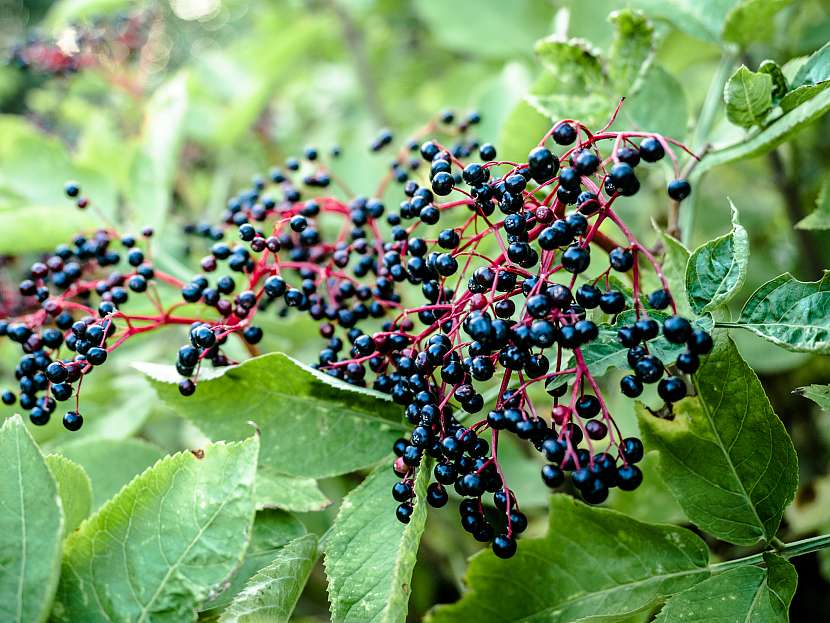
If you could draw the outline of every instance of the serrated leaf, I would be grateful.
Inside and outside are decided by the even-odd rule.
[[[234,573],[232,578],[216,597],[201,607],[203,611],[212,610],[223,607],[232,602],[237,594],[257,571],[271,563],[288,543],[305,535],[306,531],[302,523],[291,514],[276,509],[257,512],[254,522],[251,538],[241,565]]]
[[[184,127],[188,103],[187,74],[180,73],[161,85],[152,95],[146,105],[142,138],[130,168],[128,198],[133,213],[132,222],[145,226],[159,227],[164,224],[172,198],[173,184],[178,164],[178,155],[184,138]]]
[[[274,508],[298,512],[309,512],[321,510],[332,503],[320,490],[315,479],[298,477],[278,473],[264,465],[258,469],[255,487],[255,494],[257,509]]]
[[[75,530],[85,518],[89,515],[91,508],[92,493],[90,480],[83,468],[79,465],[60,455],[53,454],[45,457],[46,462],[50,472],[55,480],[61,500],[64,517],[64,532],[68,534]]]
[[[5,420],[0,430],[0,543],[0,620],[19,623],[40,622],[46,619],[58,582],[63,524],[63,516],[57,486],[40,452],[18,414]]]
[[[775,27],[774,19],[778,12],[790,4],[793,0],[743,0],[730,10],[726,17],[723,29],[723,39],[745,46],[752,43],[769,40],[774,33]]]
[[[259,439],[256,435],[242,442],[212,444],[198,451],[180,453],[164,458],[131,482],[66,540],[60,582],[52,616],[55,621],[94,623],[98,621],[195,621],[195,610],[239,565],[247,548],[254,516],[253,490]]]
[[[741,357],[731,339],[725,336],[717,340],[715,348],[705,359],[693,379],[697,397],[688,398],[674,405],[674,420],[656,418],[642,407],[638,407],[638,421],[647,447],[658,450],[660,455],[661,475],[690,520],[708,533],[729,542],[748,545],[772,539],[776,533],[784,510],[793,498],[798,481],[797,458],[791,441],[783,425],[774,412],[758,378]]]
[[[801,282],[786,272],[759,287],[746,302],[737,321],[737,326],[747,329],[771,342],[789,350],[825,354],[830,353],[830,271],[825,271],[821,279],[815,282]]]
[[[703,157],[694,172],[694,176],[697,180],[707,171],[718,166],[745,159],[765,154],[775,147],[785,142],[826,113],[830,108],[830,90],[825,90],[770,122],[759,132],[748,138],[728,146],[711,151]]]
[[[599,326],[599,334],[598,338],[580,349],[593,377],[599,377],[603,375],[611,368],[628,369],[627,356],[628,348],[622,346],[617,336],[618,329],[622,326],[634,322],[635,318],[633,310],[629,310],[619,315],[614,325],[604,324]],[[662,360],[669,361],[685,350],[685,345],[670,344],[662,335],[648,342],[650,352]],[[694,327],[709,331],[712,327],[712,319],[708,317],[694,319]],[[661,323],[668,316],[665,312],[651,311],[648,315]]]
[[[607,71],[610,84],[617,96],[631,96],[638,91],[654,57],[655,40],[654,29],[649,20],[641,13],[625,9],[611,14],[609,18],[614,26],[615,32],[608,55]]]
[[[115,440],[103,439],[84,439],[58,447],[56,451],[78,464],[84,469],[90,480],[92,489],[91,510],[95,511],[107,501],[136,476],[165,455],[161,449],[149,443],[136,439]]]
[[[567,39],[554,35],[538,41],[534,47],[536,53],[545,68],[561,82],[571,87],[569,93],[575,93],[575,88],[579,87],[591,89],[603,83],[605,79],[598,51],[588,42],[582,39]]]
[[[686,274],[686,291],[690,305],[697,314],[707,313],[721,307],[730,301],[744,284],[748,270],[749,248],[748,234],[738,221],[738,211],[731,202],[733,226],[731,232],[708,242],[695,249],[689,257]]]
[[[830,174],[823,181],[820,191],[816,200],[816,209],[797,223],[795,227],[799,229],[814,230],[825,230],[830,229]]]
[[[520,540],[517,554],[509,560],[499,560],[490,552],[484,552],[471,559],[465,582],[469,590],[458,603],[447,606],[439,606],[428,619],[432,623],[454,623],[458,621],[480,621],[565,623],[589,617],[605,620],[641,610],[667,596],[690,587],[708,576],[708,551],[702,540],[690,531],[678,527],[644,523],[610,510],[590,507],[566,495],[554,495],[551,501],[550,524],[546,538]]]
[[[220,623],[287,623],[307,581],[317,557],[317,539],[315,535],[308,534],[289,543],[281,549],[272,562],[260,570],[252,577],[219,619]]]
[[[400,408],[384,395],[344,384],[304,365],[281,353],[272,353],[248,360],[237,366],[226,368],[213,377],[200,380],[196,394],[186,398],[179,394],[176,383],[180,378],[173,367],[153,364],[136,364],[137,368],[146,374],[162,399],[179,414],[187,418],[211,439],[241,439],[250,434],[249,420],[255,422],[262,432],[261,464],[278,473],[310,478],[330,477],[373,465],[387,454],[392,443],[405,429]]]
[[[379,623],[403,623],[406,619],[411,588],[411,578],[426,520],[427,510],[425,491],[431,475],[429,461],[425,460],[418,472],[415,484],[416,503],[410,522],[405,525],[396,520],[394,503],[389,494],[397,479],[385,463],[369,475],[362,484],[347,495],[333,524],[325,544],[324,564],[327,578],[332,623],[361,623],[365,621],[375,621]]]
[[[743,65],[728,80],[724,89],[724,97],[727,118],[734,124],[744,128],[763,125],[764,120],[772,107],[772,78],[768,74],[753,72]]]
[[[663,261],[661,267],[668,282],[680,315],[687,317],[693,316],[686,287],[686,273],[691,252],[678,240],[667,233],[657,230],[664,249]]]
[[[798,388],[793,392],[811,400],[820,406],[824,410],[830,412],[830,385],[820,385],[815,384],[808,386]]]
[[[669,599],[656,618],[654,623],[672,623],[676,621],[685,621],[697,623],[785,623],[789,620],[788,609],[797,584],[797,574],[794,567],[782,557],[768,553],[763,556],[768,568],[749,565],[738,567],[716,575]]]

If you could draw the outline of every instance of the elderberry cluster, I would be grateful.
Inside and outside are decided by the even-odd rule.
[[[610,131],[609,126],[596,132],[571,119],[556,124],[529,151],[525,162],[499,160],[496,147],[470,135],[480,118],[475,112],[459,120],[447,111],[394,154],[375,194],[342,200],[334,195],[349,192],[329,168],[338,148],[325,155],[314,147],[253,180],[229,200],[220,222],[186,226],[208,253],[200,260],[201,272],[185,283],[156,269],[130,236],[121,238],[130,268],[120,273],[121,254],[112,249],[116,234],[103,229],[37,263],[19,290],[34,310],[4,329],[25,351],[17,373],[33,422],[43,423],[41,390],[69,398],[76,382],[128,338],[174,323],[191,327],[175,358],[182,396],[196,392],[202,364],[234,365],[221,347],[235,334],[254,356],[264,335],[256,316],[301,312],[318,324],[323,346],[313,367],[352,385],[375,388],[401,406],[413,430],[394,444],[394,470],[401,479],[393,489],[398,520],[409,522],[415,503],[415,483],[419,470],[431,470],[425,503],[445,507],[452,492],[460,497],[461,526],[501,557],[511,557],[528,522],[499,465],[499,439],[507,433],[527,442],[547,460],[540,477],[549,487],[573,486],[588,503],[602,503],[613,486],[628,491],[640,485],[643,447],[639,439],[622,437],[592,371],[592,348],[615,341],[626,353],[632,371],[621,379],[620,392],[634,398],[650,383],[669,407],[687,394],[686,378],[712,348],[711,337],[680,316],[655,254],[638,241],[615,210],[616,201],[638,194],[643,165],[670,158],[676,177],[666,187],[669,198],[681,202],[692,190],[678,172],[677,153],[684,146],[653,133]],[[159,313],[141,316],[125,310],[129,291],[146,295]],[[392,150],[393,135],[385,130],[369,143],[372,153]],[[177,288],[181,300],[165,309],[155,290],[164,286]],[[393,182],[400,186],[403,200],[394,209],[385,204]],[[647,294],[643,291],[643,271],[651,271],[661,286]],[[66,192],[83,209],[90,204],[71,183]],[[541,403],[531,391],[537,384],[550,397]],[[671,363],[656,356],[663,352],[679,352]],[[78,355],[60,358],[64,347]],[[90,297],[101,297],[96,309]]]

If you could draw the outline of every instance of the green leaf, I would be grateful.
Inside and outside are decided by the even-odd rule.
[[[686,287],[686,274],[691,252],[678,240],[667,233],[657,230],[664,249],[663,261],[661,267],[668,282],[680,315],[690,318],[693,314]]]
[[[411,587],[411,578],[421,537],[424,530],[427,512],[425,493],[431,474],[430,461],[425,461],[420,468],[415,483],[416,503],[410,522],[404,526],[395,518],[395,505],[388,495],[397,479],[386,464],[381,465],[344,499],[325,544],[325,556],[324,561],[333,623],[375,621],[383,623],[403,622],[406,618]]]
[[[58,447],[56,451],[82,467],[88,476],[92,486],[92,511],[96,510],[100,507],[136,476],[164,456],[162,450],[151,444],[137,439],[114,440],[104,439],[84,439]]]
[[[599,334],[598,338],[580,349],[593,377],[603,376],[611,368],[628,370],[627,355],[628,349],[620,344],[617,334],[620,327],[633,322],[635,318],[634,311],[627,311],[617,316],[615,325],[603,324],[599,326]],[[649,342],[649,350],[656,356],[665,361],[672,360],[685,349],[685,345],[670,344],[664,337],[660,336]],[[707,330],[712,328],[712,318],[708,317],[695,319],[693,323],[695,327]],[[661,323],[668,315],[662,312],[651,310],[648,315]]]
[[[736,4],[736,0],[629,0],[629,5],[642,10],[651,17],[665,19],[678,29],[694,37],[714,43],[719,43],[724,22],[729,11]]]
[[[797,585],[797,574],[794,567],[782,557],[767,553],[764,557],[767,568],[749,565],[739,567],[716,575],[669,599],[657,617],[654,623],[672,623],[676,621],[685,621],[697,623],[746,623],[751,622],[766,623],[787,623],[789,605]]]
[[[614,100],[605,94],[573,94],[562,93],[558,94],[534,96],[530,95],[525,98],[528,104],[548,119],[547,126],[567,118],[577,119],[590,126],[597,126],[605,123],[613,112]],[[531,145],[535,145],[545,132],[542,132]]]
[[[648,19],[641,13],[627,9],[611,13],[609,19],[614,24],[615,34],[608,55],[607,69],[609,81],[616,94],[622,96],[630,96],[638,91],[654,57],[655,45],[654,28]]]
[[[733,162],[765,154],[773,148],[790,139],[800,131],[830,110],[830,90],[825,90],[767,124],[764,129],[748,138],[728,146],[711,151],[702,158],[695,170],[694,175],[696,179],[712,168]]]
[[[239,565],[247,548],[254,516],[253,488],[259,443],[258,435],[241,442],[212,444],[196,452],[183,452],[164,458],[131,482],[66,540],[60,584],[52,616],[55,621],[174,621],[193,620],[195,610]]]
[[[772,78],[769,74],[753,72],[743,65],[729,78],[725,86],[724,95],[727,118],[734,124],[744,128],[749,128],[753,126],[761,126],[768,113],[772,108]]]
[[[793,393],[795,393],[811,400],[820,406],[824,410],[830,412],[830,385],[819,385],[813,384],[809,386],[797,388]]]
[[[797,223],[795,227],[799,229],[812,230],[825,230],[830,229],[830,175],[825,177],[816,201],[816,209]]]
[[[648,522],[680,524],[689,523],[682,510],[661,477],[659,467],[659,460],[657,452],[647,452],[638,466],[643,473],[643,482],[635,491],[625,491],[615,488],[611,489],[608,501],[608,506],[613,509],[635,519]],[[538,481],[538,469],[536,475]]]
[[[660,455],[661,475],[690,520],[708,533],[729,542],[748,545],[775,537],[783,511],[793,498],[798,481],[797,460],[792,443],[783,425],[774,412],[758,378],[741,357],[730,338],[718,339],[712,353],[706,357],[694,378],[696,397],[686,399],[675,405],[673,420],[655,418],[644,407],[637,408],[640,430],[648,447],[658,450]]]
[[[772,97],[774,103],[780,101],[786,94],[789,89],[787,80],[780,66],[776,62],[766,59],[759,65],[758,72],[770,75],[772,82]]]
[[[285,546],[293,540],[303,536],[306,532],[305,527],[298,519],[286,512],[274,510],[266,510],[257,513],[255,519],[250,543],[245,553],[244,560],[225,587],[223,586],[219,595],[203,606],[201,610],[210,610],[224,607],[231,602],[252,576],[256,574],[258,570],[272,562],[280,553]]]
[[[53,454],[45,457],[46,462],[50,472],[55,480],[61,500],[64,517],[64,530],[67,535],[75,530],[85,518],[90,514],[92,493],[90,480],[83,468],[79,465],[60,455]]]
[[[183,131],[188,104],[187,74],[180,73],[162,85],[153,93],[146,106],[143,135],[130,169],[128,199],[133,212],[132,221],[137,224],[158,227],[164,224],[171,203],[173,186],[178,164],[178,156],[183,140]]]
[[[726,21],[723,28],[723,39],[745,46],[750,44],[770,40],[775,31],[775,24],[774,19],[778,12],[790,4],[793,0],[743,0],[730,10],[726,17]]]
[[[288,622],[317,558],[317,539],[315,535],[308,534],[289,543],[279,551],[271,563],[258,571],[248,582],[220,618],[220,623],[284,623]]]
[[[58,489],[44,459],[19,416],[15,415],[5,420],[0,431],[0,548],[0,620],[24,623],[44,621],[48,614],[59,576],[63,517]]]
[[[688,118],[687,101],[683,85],[670,73],[660,65],[651,64],[638,92],[626,101],[622,109],[623,115],[629,119],[633,127],[675,138],[680,140],[686,135]]]
[[[815,85],[804,85],[797,87],[785,95],[780,102],[780,106],[785,113],[795,109],[810,100],[830,86],[830,79]]]
[[[200,380],[196,393],[186,399],[179,394],[176,383],[179,378],[173,367],[143,363],[135,366],[150,378],[160,397],[178,413],[191,421],[211,439],[241,439],[250,434],[249,420],[255,422],[263,434],[260,464],[278,473],[311,478],[330,477],[370,466],[387,455],[392,443],[406,428],[402,423],[401,409],[383,394],[343,384],[280,353],[272,353],[245,361],[241,365],[225,368],[213,377]]]
[[[708,576],[708,551],[703,541],[689,530],[672,526],[643,523],[614,511],[590,507],[566,495],[554,495],[551,502],[550,523],[546,538],[520,540],[517,554],[510,560],[498,560],[489,550],[471,558],[465,582],[470,591],[456,604],[438,607],[428,619],[431,623],[447,623],[461,621],[544,621],[548,623],[563,623],[580,620],[619,620],[624,615],[657,603],[662,598],[690,587]]]
[[[572,87],[569,92],[575,94],[578,87],[592,89],[599,84],[603,84],[605,79],[598,51],[592,47],[590,43],[581,39],[566,39],[554,35],[537,41],[534,48],[540,60],[547,70],[565,85]]]
[[[320,490],[315,479],[298,477],[281,474],[266,466],[262,466],[258,469],[255,487],[255,494],[257,509],[270,508],[278,508],[298,512],[309,512],[321,510],[332,503]]]
[[[830,79],[830,43],[828,43],[812,54],[807,60],[798,70],[793,78],[792,87],[798,87],[808,85],[816,85]]]
[[[749,248],[748,234],[738,221],[738,211],[730,201],[733,228],[730,233],[719,237],[704,244],[696,249],[689,257],[686,274],[686,290],[690,305],[697,315],[710,312],[728,303],[745,283],[748,268]]]
[[[812,282],[801,282],[786,272],[759,287],[746,302],[737,321],[737,326],[747,329],[777,345],[792,351],[830,354],[830,271],[825,271],[820,281]]]

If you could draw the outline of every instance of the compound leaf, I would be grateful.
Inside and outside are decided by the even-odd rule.
[[[788,350],[826,354],[830,352],[830,271],[825,271],[821,279],[815,282],[801,282],[788,273],[779,276],[759,287],[746,302],[737,321],[738,325]]]
[[[762,125],[767,114],[772,108],[772,78],[769,74],[752,72],[745,66],[741,66],[729,79],[725,85],[724,94],[727,118],[733,123],[744,128]]]
[[[212,444],[199,451],[180,453],[166,457],[131,482],[66,540],[59,588],[52,615],[55,621],[168,621],[172,622],[195,620],[195,610],[239,565],[247,548],[254,516],[253,488],[259,444],[258,435],[241,442]]]
[[[614,511],[590,507],[569,496],[554,495],[551,501],[550,524],[546,538],[520,540],[517,554],[509,560],[499,560],[489,550],[471,558],[466,577],[469,592],[456,604],[438,607],[429,619],[430,623],[447,623],[459,621],[482,621],[566,623],[588,617],[592,620],[620,620],[624,614],[638,611],[669,595],[689,588],[707,577],[708,550],[702,540],[690,531],[679,527],[644,523]]]
[[[328,587],[331,609],[331,623],[361,623],[365,621],[376,621],[382,623],[404,622],[406,618],[411,587],[410,582],[426,520],[425,491],[432,472],[429,462],[425,461],[420,468],[415,484],[416,501],[415,508],[409,523],[405,525],[396,520],[394,503],[390,503],[389,492],[397,479],[386,464],[382,465],[369,475],[363,483],[346,496],[325,543],[325,569],[329,582]]]
[[[387,454],[392,443],[404,430],[400,408],[387,397],[372,391],[356,388],[337,381],[304,365],[281,353],[270,353],[224,369],[213,377],[200,380],[196,394],[186,398],[180,396],[175,381],[179,378],[173,367],[153,364],[137,364],[138,368],[150,378],[160,397],[178,413],[191,421],[211,439],[241,439],[250,434],[250,421],[255,422],[263,434],[260,464],[278,473],[309,478],[331,477],[373,465]]]
[[[690,305],[697,314],[707,313],[724,305],[730,301],[745,282],[748,267],[749,249],[748,233],[739,223],[737,210],[731,202],[733,227],[730,233],[712,240],[697,248],[689,257],[686,275],[686,290]]]
[[[572,87],[568,92],[575,95],[577,87],[592,89],[604,83],[605,78],[598,51],[593,48],[588,42],[582,39],[567,39],[554,35],[536,42],[535,50],[539,58],[546,69],[565,85]]]
[[[63,524],[63,516],[58,488],[40,451],[18,415],[6,419],[0,431],[0,517],[0,620],[22,623],[45,621],[58,582]]]
[[[673,420],[655,418],[643,406],[638,409],[640,428],[647,445],[660,452],[661,475],[690,520],[708,533],[729,542],[747,545],[769,540],[775,535],[785,508],[793,498],[798,481],[797,458],[791,441],[783,425],[774,412],[757,376],[741,357],[731,338],[718,339],[712,353],[705,358],[694,378],[696,396],[675,404]]]
[[[309,534],[289,542],[277,553],[272,562],[258,571],[238,594],[219,619],[219,623],[288,623],[290,617],[317,558],[317,539],[315,535]]]

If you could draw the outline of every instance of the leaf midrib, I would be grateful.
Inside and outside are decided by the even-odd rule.
[[[761,519],[745,487],[736,470],[731,456],[725,446],[718,430],[715,425],[712,412],[710,409],[707,401],[700,399],[701,410],[706,417],[718,445],[721,449],[723,453],[728,466],[746,500],[749,507],[756,520],[765,540],[767,539],[767,530],[765,525]],[[728,370],[720,376],[727,379],[733,365],[731,357],[727,362]],[[698,395],[702,396],[698,379],[696,377],[693,381]],[[725,392],[721,391],[718,404],[716,410],[719,409],[723,401]],[[749,405],[745,406],[748,410]],[[736,434],[740,435],[740,431]]]

